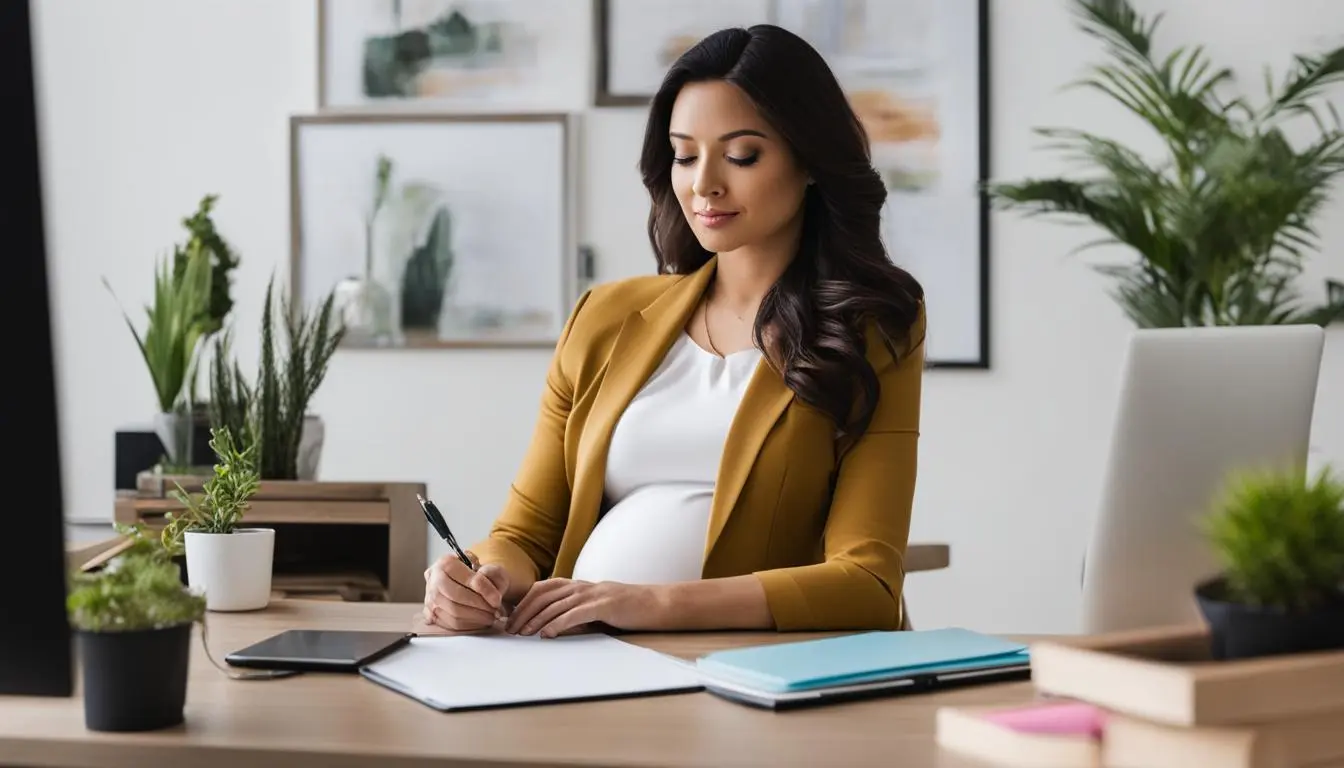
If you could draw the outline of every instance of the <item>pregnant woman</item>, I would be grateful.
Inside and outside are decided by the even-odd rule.
[[[547,637],[596,626],[638,630],[761,629],[793,630],[894,629],[902,625],[903,566],[915,483],[925,331],[923,288],[887,256],[878,229],[887,190],[872,163],[864,130],[824,59],[801,38],[776,26],[726,29],[703,39],[673,64],[651,105],[639,167],[652,204],[647,226],[658,274],[599,285],[577,300],[553,355],[532,443],[488,538],[471,548],[472,568],[448,555],[426,570],[425,621],[452,630],[490,629]]]

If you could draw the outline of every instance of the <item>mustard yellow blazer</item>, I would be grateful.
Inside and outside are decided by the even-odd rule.
[[[850,446],[838,445],[834,425],[822,412],[797,399],[778,374],[764,361],[751,379],[727,438],[713,498],[702,576],[708,578],[753,574],[761,581],[777,630],[897,629],[902,623],[903,558],[907,544],[915,482],[926,318],[922,310],[898,365],[882,343],[870,335],[867,354],[881,380],[881,396],[868,432]],[[578,301],[562,333],[548,373],[535,432],[504,507],[486,539],[471,548],[483,563],[494,562],[534,578],[568,577],[603,508],[605,464],[611,434],[620,416],[683,330],[718,264],[713,258],[695,273],[631,278],[595,287]]]

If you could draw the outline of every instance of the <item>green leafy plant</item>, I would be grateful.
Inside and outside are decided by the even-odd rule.
[[[211,424],[214,429],[226,429],[256,446],[256,461],[262,480],[292,480],[298,477],[298,453],[309,403],[326,376],[330,360],[345,335],[345,328],[337,321],[333,321],[334,293],[328,295],[315,311],[305,314],[297,313],[284,297],[275,298],[273,281],[268,286],[264,302],[261,329],[261,352],[259,370],[255,383],[249,384],[231,353],[230,332],[217,338],[211,368]],[[276,325],[281,325],[283,340],[277,338]]]
[[[172,496],[184,506],[182,512],[166,514],[166,524],[161,534],[161,542],[166,550],[175,554],[184,552],[183,535],[189,531],[217,534],[231,534],[240,523],[250,505],[250,499],[259,490],[260,478],[255,459],[256,442],[241,448],[227,428],[212,428],[210,445],[218,459],[213,468],[213,475],[203,483],[201,494],[189,494],[178,484]]]
[[[283,296],[276,302],[273,297],[273,280],[267,289],[262,316],[260,369],[255,386],[251,393],[255,410],[255,436],[260,446],[259,453],[261,475],[264,479],[287,480],[297,479],[297,461],[300,441],[309,403],[326,375],[330,360],[345,334],[344,326],[332,319],[334,294],[329,293],[318,309],[309,313],[298,313]],[[276,338],[277,313],[284,333],[283,346]],[[273,309],[278,304],[278,313]]]
[[[101,570],[93,573],[73,573],[71,579],[71,589],[67,597],[67,612],[73,626],[83,631],[104,632],[158,629],[201,620],[205,611],[205,598],[191,593],[182,583],[179,566],[171,559],[171,554],[154,538],[145,536],[140,526],[118,526],[119,532],[133,538],[131,546]]]
[[[1150,159],[1114,140],[1084,131],[1059,128],[1038,130],[1066,157],[1090,170],[1074,178],[1043,178],[986,185],[987,192],[998,207],[1059,216],[1101,228],[1105,237],[1082,248],[1109,242],[1127,245],[1138,257],[1135,264],[1098,266],[1099,271],[1113,279],[1112,296],[1138,327],[1300,323],[1329,324],[1344,315],[1344,284],[1327,280],[1325,304],[1313,305],[1303,299],[1295,284],[1308,253],[1319,245],[1313,219],[1327,201],[1332,184],[1344,169],[1344,129],[1332,104],[1323,110],[1312,103],[1327,87],[1344,79],[1344,47],[1314,56],[1300,55],[1278,84],[1265,72],[1265,104],[1253,107],[1244,97],[1225,98],[1221,92],[1234,79],[1231,70],[1215,66],[1200,46],[1183,46],[1159,57],[1152,42],[1162,17],[1144,18],[1125,0],[1074,0],[1080,29],[1103,43],[1110,58],[1075,85],[1097,90],[1135,115],[1155,133],[1164,149],[1161,159]],[[1314,135],[1295,149],[1284,130],[1295,117],[1309,122]]]
[[[1344,485],[1327,468],[1309,480],[1302,471],[1285,472],[1276,470],[1234,473],[1212,513],[1204,519],[1206,537],[1223,564],[1226,584],[1232,598],[1249,605],[1274,607],[1289,610],[1304,610],[1329,600],[1339,600],[1344,586]]]
[[[253,392],[232,354],[232,333],[230,329],[215,337],[214,349],[210,369],[210,392],[209,417],[212,428],[227,430],[241,444],[254,444],[256,440],[254,425]]]
[[[181,273],[176,275],[168,259],[161,260],[156,270],[153,303],[145,307],[148,320],[143,336],[136,328],[129,315],[123,310],[125,321],[134,337],[151,377],[160,411],[166,413],[175,411],[191,393],[186,384],[193,380],[201,340],[207,329],[205,319],[211,288],[211,274],[208,257],[202,247],[193,247],[187,257]],[[111,285],[104,278],[104,283],[112,293]]]
[[[174,247],[174,278],[180,278],[186,270],[193,253],[203,252],[209,260],[211,269],[210,294],[207,306],[203,313],[204,334],[208,337],[220,331],[232,307],[230,274],[239,264],[238,254],[219,232],[213,219],[213,210],[219,196],[212,194],[203,197],[194,213],[182,220],[182,224],[189,234],[187,243]]]

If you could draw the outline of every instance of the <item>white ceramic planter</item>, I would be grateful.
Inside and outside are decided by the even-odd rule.
[[[231,534],[185,532],[185,551],[189,588],[205,595],[207,611],[245,611],[266,608],[270,599],[274,549],[274,529],[237,529]]]
[[[186,412],[160,412],[154,416],[154,430],[162,445],[169,463],[181,466],[190,466],[192,457],[192,446],[194,439],[195,424],[193,415]]]

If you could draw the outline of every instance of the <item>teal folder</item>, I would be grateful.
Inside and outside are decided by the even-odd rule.
[[[710,653],[697,659],[696,668],[705,675],[765,691],[783,693],[968,670],[987,670],[1029,664],[1028,646],[958,628],[915,631],[874,631],[814,640],[748,647]]]

